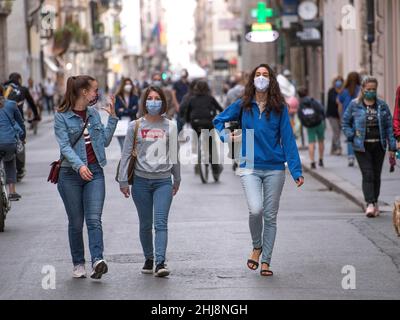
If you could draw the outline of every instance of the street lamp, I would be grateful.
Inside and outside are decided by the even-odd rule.
[[[13,1],[9,0],[0,0],[0,82],[6,79],[8,70],[8,55],[7,34],[7,16],[11,13]]]

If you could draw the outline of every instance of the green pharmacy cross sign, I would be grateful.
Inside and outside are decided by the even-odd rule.
[[[256,9],[252,9],[251,14],[253,18],[257,19],[257,23],[252,24],[252,31],[246,35],[246,39],[251,42],[263,43],[264,42],[272,42],[276,41],[279,37],[279,33],[273,30],[271,22],[267,22],[267,19],[273,18],[275,16],[274,9],[267,7],[266,3],[259,1]]]
[[[267,18],[272,18],[274,15],[274,10],[271,8],[267,8],[266,4],[263,2],[259,2],[257,6],[257,9],[252,9],[252,16],[253,18],[257,18],[257,22],[261,24],[263,24],[267,22]]]

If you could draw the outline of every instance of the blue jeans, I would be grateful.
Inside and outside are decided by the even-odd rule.
[[[350,142],[347,143],[348,157],[350,159],[354,159],[355,157],[355,153],[353,148],[353,144]]]
[[[280,199],[285,180],[285,171],[259,170],[252,170],[248,171],[244,170],[241,175],[241,181],[247,200],[250,215],[249,218],[249,225],[253,244],[253,248],[262,248],[262,258],[261,262],[271,264],[272,253],[275,241],[277,228],[277,216],[279,208]]]
[[[16,145],[15,143],[13,144],[0,144],[0,152],[4,152],[5,154],[3,159],[4,167],[6,175],[6,184],[15,184],[17,181],[16,160]]]
[[[135,176],[132,188],[132,197],[138,212],[140,227],[140,239],[145,258],[154,260],[153,233],[153,221],[154,219],[155,239],[155,262],[158,264],[166,260],[166,251],[168,239],[168,217],[173,197],[172,192],[173,187],[171,178],[153,180]]]
[[[93,164],[88,166],[93,175],[93,180],[89,182],[82,179],[79,174],[71,168],[61,168],[58,185],[58,190],[64,203],[65,208],[68,216],[69,224],[68,231],[70,247],[72,259],[74,265],[85,264],[85,260],[83,234],[83,228],[84,220],[86,220],[89,242],[89,246],[92,262],[103,259],[103,253],[104,249],[103,240],[102,222],[101,219],[105,196],[105,183],[103,169],[97,164]]]
[[[121,150],[123,149],[124,142],[125,140],[125,136],[118,136],[117,139],[119,143]]]

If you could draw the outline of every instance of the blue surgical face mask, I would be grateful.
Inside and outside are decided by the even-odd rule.
[[[342,88],[343,84],[343,82],[339,80],[335,82],[335,87],[338,89]]]
[[[162,101],[160,100],[147,100],[146,103],[146,108],[150,115],[154,115],[152,116],[158,115],[161,113],[162,107]]]

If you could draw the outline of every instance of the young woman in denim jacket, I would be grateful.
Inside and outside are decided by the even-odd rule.
[[[21,195],[16,192],[17,174],[16,163],[17,137],[22,140],[25,140],[26,131],[23,119],[17,106],[16,102],[4,99],[2,95],[2,88],[0,85],[0,151],[3,155],[3,159],[6,176],[6,180],[9,190],[9,199],[12,201],[20,201]]]
[[[96,104],[98,97],[98,82],[90,76],[76,76],[68,79],[65,97],[55,116],[55,134],[60,147],[61,154],[65,159],[62,163],[59,177],[58,190],[64,203],[69,222],[69,240],[72,259],[74,265],[73,278],[86,278],[83,233],[83,224],[85,219],[88,231],[89,245],[92,261],[91,279],[100,279],[108,270],[107,264],[103,257],[103,235],[101,218],[105,196],[105,185],[103,168],[106,164],[105,148],[110,145],[118,120],[115,113],[114,100],[104,109],[109,115],[107,127],[102,124],[100,115],[96,109],[89,107]],[[86,120],[87,126],[82,136],[79,138],[84,126]],[[72,146],[79,137],[77,144]]]
[[[377,97],[378,80],[369,76],[363,79],[359,98],[353,101],[344,113],[342,124],[344,133],[348,140],[353,146],[357,160],[363,176],[362,188],[367,206],[366,215],[370,218],[379,216],[378,198],[379,199],[381,183],[381,173],[386,153],[387,145],[389,145],[390,153],[393,157],[396,150],[396,141],[394,137],[391,113],[387,103]]]
[[[249,211],[249,223],[252,240],[253,248],[250,258],[247,263],[248,268],[255,271],[259,266],[259,260],[261,256],[261,268],[260,275],[272,277],[273,273],[270,269],[272,255],[277,229],[277,218],[280,200],[286,177],[286,170],[285,163],[287,163],[292,176],[298,187],[302,186],[304,182],[301,163],[289,116],[288,109],[279,87],[274,71],[267,64],[262,64],[253,70],[246,85],[244,96],[226,109],[214,119],[214,126],[219,131],[222,142],[235,141],[241,138],[239,134],[230,134],[225,128],[225,123],[232,121],[239,121],[242,114],[242,152],[241,163],[239,172],[243,188],[247,199]],[[247,139],[253,134],[254,140],[246,143]]]

